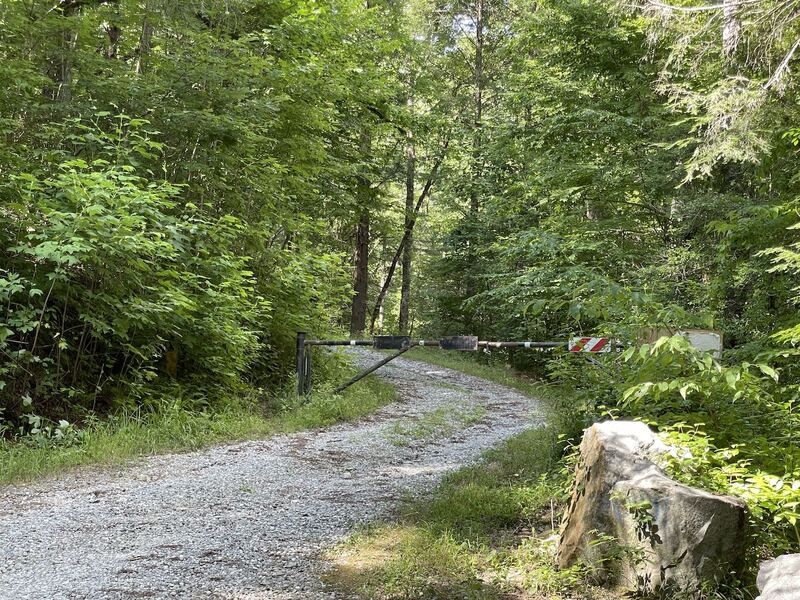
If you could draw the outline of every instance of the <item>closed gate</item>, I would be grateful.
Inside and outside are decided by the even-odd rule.
[[[306,332],[298,332],[296,344],[296,368],[297,378],[296,391],[298,396],[307,394],[311,391],[312,375],[312,356],[308,348],[316,346],[365,346],[380,350],[395,350],[397,351],[366,369],[336,388],[335,392],[339,393],[414,347],[438,347],[443,350],[476,351],[482,348],[486,349],[497,348],[550,349],[562,347],[573,353],[602,353],[621,349],[622,345],[607,338],[593,337],[574,337],[567,341],[481,341],[475,336],[449,336],[435,340],[413,339],[409,336],[376,336],[372,339],[354,340],[332,340],[308,339]]]

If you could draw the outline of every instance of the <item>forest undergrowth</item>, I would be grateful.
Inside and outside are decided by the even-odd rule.
[[[79,424],[49,424],[34,413],[27,414],[28,430],[0,442],[0,484],[17,483],[61,474],[80,466],[117,466],[129,464],[144,456],[174,452],[187,452],[216,444],[263,438],[278,434],[322,427],[363,417],[397,398],[395,388],[373,375],[341,394],[334,394],[331,382],[317,381],[317,387],[309,396],[297,398],[291,390],[275,396],[231,395],[222,400],[210,400],[203,397],[183,398],[179,389],[165,390],[162,404],[147,412],[125,413],[88,420]],[[332,381],[350,377],[356,371],[339,357],[320,358],[318,377]]]
[[[409,358],[451,368],[519,389],[541,401],[547,415],[547,425],[529,430],[484,455],[479,462],[448,476],[430,497],[406,500],[398,518],[366,527],[326,554],[332,566],[326,578],[330,585],[355,596],[376,600],[424,599],[527,600],[605,599],[612,600],[630,596],[593,585],[593,567],[579,564],[561,571],[554,567],[558,536],[573,482],[577,446],[583,427],[603,418],[643,419],[658,429],[664,441],[692,451],[667,467],[672,477],[714,492],[735,494],[747,500],[752,518],[748,570],[724,581],[700,596],[705,600],[751,600],[756,597],[755,578],[758,560],[772,555],[777,549],[794,547],[791,514],[776,519],[774,509],[788,498],[787,488],[779,489],[772,478],[759,489],[755,466],[737,453],[718,449],[700,424],[690,428],[685,421],[669,425],[646,418],[647,411],[612,411],[587,397],[603,397],[602,381],[609,386],[607,369],[626,357],[609,358],[597,367],[580,356],[551,357],[561,367],[560,376],[586,370],[592,375],[580,377],[582,386],[541,381],[510,369],[503,355],[480,357],[424,349],[411,351]],[[739,469],[731,468],[731,456],[739,456]],[[686,351],[683,338],[671,341]]]

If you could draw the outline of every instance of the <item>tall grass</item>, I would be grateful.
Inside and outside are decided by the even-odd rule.
[[[12,440],[0,438],[0,484],[24,481],[62,472],[83,465],[118,465],[136,457],[160,453],[189,451],[219,443],[267,437],[272,435],[325,426],[358,418],[394,400],[396,395],[392,386],[374,377],[369,377],[340,395],[332,394],[331,385],[320,384],[318,390],[306,398],[298,399],[287,393],[265,403],[250,399],[237,399],[211,405],[222,405],[214,409],[191,410],[176,402],[164,402],[160,408],[149,412],[126,412],[91,421],[80,429],[71,430],[64,437],[23,436]],[[350,369],[332,368],[333,372],[340,378]]]

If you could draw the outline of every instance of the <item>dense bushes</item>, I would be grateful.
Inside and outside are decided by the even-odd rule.
[[[257,296],[247,259],[235,249],[245,227],[234,217],[210,218],[190,204],[177,205],[179,186],[143,177],[118,157],[115,164],[97,156],[90,164],[79,158],[56,165],[46,174],[16,174],[10,183],[20,200],[3,205],[3,226],[0,232],[4,267],[1,292],[3,308],[0,348],[9,360],[2,366],[2,403],[9,417],[18,412],[25,397],[57,414],[106,408],[114,398],[142,398],[142,386],[172,367],[164,363],[169,352],[177,355],[177,369],[212,382],[231,385],[247,369],[260,345],[256,325],[267,320],[269,304]],[[151,142],[143,136],[129,151],[140,151]],[[95,133],[96,140],[103,140],[101,131]]]
[[[625,388],[614,404],[626,416],[649,420],[672,439],[688,448],[691,454],[675,456],[675,471],[690,482],[715,491],[737,495],[746,500],[755,522],[752,531],[762,544],[756,551],[782,552],[800,547],[797,523],[800,518],[800,437],[800,419],[793,409],[798,400],[796,386],[781,385],[778,371],[764,363],[753,364],[742,362],[726,366],[693,348],[679,335],[627,352],[623,358],[621,386]]]
[[[794,409],[798,401],[797,386],[783,383],[783,368],[776,369],[765,362],[722,364],[710,355],[693,348],[683,336],[678,335],[628,349],[623,353],[606,355],[597,366],[573,356],[555,357],[551,363],[552,375],[561,381],[569,381],[574,391],[574,402],[588,422],[610,418],[643,420],[662,433],[667,442],[684,449],[670,456],[668,467],[672,475],[687,483],[719,493],[738,496],[747,502],[752,518],[750,553],[752,567],[765,555],[796,550],[800,545],[798,522],[800,518],[800,420]]]
[[[238,395],[247,387],[278,395],[290,370],[295,331],[310,328],[321,335],[336,322],[349,298],[349,266],[360,173],[371,152],[362,152],[357,131],[370,132],[384,126],[367,107],[379,104],[391,83],[377,65],[364,69],[384,49],[372,43],[393,25],[379,9],[369,11],[359,2],[287,2],[270,0],[215,2],[9,2],[0,2],[0,300],[0,407],[6,436],[37,418],[43,427],[57,427],[58,419],[83,420],[115,410],[171,406],[178,396],[187,410],[225,404],[225,396]]]

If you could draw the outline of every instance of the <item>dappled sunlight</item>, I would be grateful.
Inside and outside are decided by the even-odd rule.
[[[398,515],[399,531],[340,569],[372,600],[580,600],[591,595],[580,570],[553,572],[548,543],[572,480],[583,431],[600,421],[638,420],[671,446],[656,462],[674,481],[747,504],[734,544],[744,563],[712,578],[705,562],[682,588],[709,587],[706,600],[751,600],[761,562],[800,549],[800,0],[0,0],[0,485],[12,484],[0,497],[0,600],[30,600],[98,592],[98,600],[154,589],[156,595],[203,595],[195,576],[216,569],[208,588],[224,597],[316,600],[321,590],[312,553],[295,563],[294,547],[321,549],[360,525]],[[217,563],[187,549],[144,569],[118,564],[120,556],[170,529],[190,548],[211,535],[206,527],[238,509],[246,516],[212,530],[234,557]],[[691,563],[679,538],[675,558],[665,561],[665,582]],[[286,558],[284,571],[265,570],[261,542]],[[633,438],[619,437],[619,452],[640,452]],[[157,568],[171,587],[150,586]],[[246,526],[248,543],[231,531]],[[203,561],[196,573],[181,562]],[[654,517],[640,505],[636,519]]]
[[[453,470],[457,466],[457,463],[444,463],[440,464],[435,464],[411,466],[404,466],[393,468],[387,472],[392,473],[402,477],[414,477],[422,475],[442,474]]]

